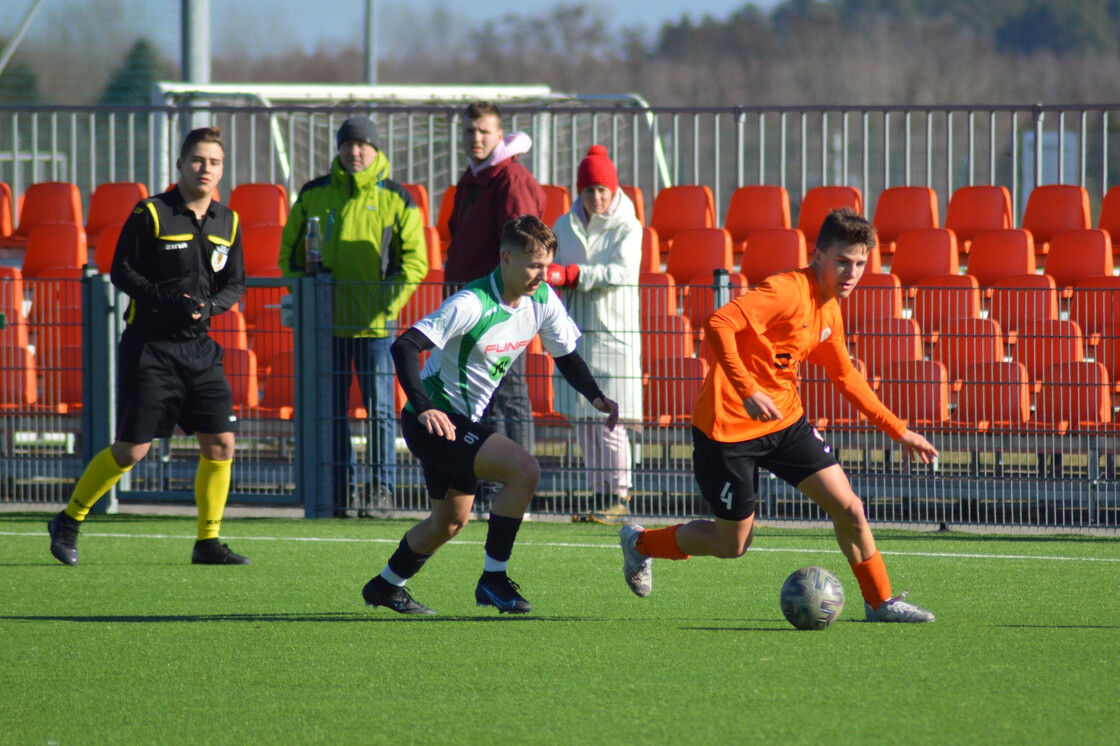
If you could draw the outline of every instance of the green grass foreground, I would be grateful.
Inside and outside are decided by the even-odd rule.
[[[417,619],[363,606],[360,587],[381,568],[411,521],[227,519],[222,539],[254,560],[250,567],[190,566],[194,519],[94,515],[80,541],[81,567],[65,567],[49,556],[44,514],[0,514],[0,744],[389,743],[480,744],[557,743],[1114,744],[1120,724],[1120,597],[1117,593],[1120,541],[1091,537],[1008,537],[880,531],[878,537],[897,591],[912,588],[911,600],[937,612],[931,625],[865,624],[856,582],[827,530],[758,529],[753,549],[741,560],[656,561],[652,596],[638,600],[623,584],[616,528],[590,524],[525,523],[510,568],[534,608],[529,616],[509,617],[473,604],[486,523],[472,523],[409,584],[416,598],[441,612],[437,618]],[[798,632],[785,622],[778,605],[778,591],[789,571],[811,564],[829,567],[845,584],[847,607],[834,627],[820,632]]]

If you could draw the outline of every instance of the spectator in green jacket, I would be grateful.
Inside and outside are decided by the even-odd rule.
[[[338,155],[333,161],[330,173],[305,184],[292,208],[281,241],[279,264],[284,276],[302,276],[305,266],[304,239],[308,217],[318,216],[323,237],[323,266],[333,273],[333,321],[332,354],[334,498],[335,516],[346,517],[348,507],[356,503],[359,515],[369,515],[372,508],[392,508],[395,483],[395,450],[394,371],[389,349],[396,335],[396,321],[403,306],[429,270],[420,213],[406,189],[389,178],[390,162],[377,146],[379,139],[375,123],[365,116],[353,116],[343,122],[336,135]],[[356,373],[363,402],[375,422],[371,452],[377,457],[376,480],[367,493],[358,494],[348,419],[351,368]]]

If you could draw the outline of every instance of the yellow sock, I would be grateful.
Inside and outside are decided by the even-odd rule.
[[[110,448],[105,448],[90,461],[76,485],[65,512],[76,521],[84,521],[93,505],[118,482],[122,475],[133,467],[121,467],[114,458]]]
[[[195,497],[198,508],[198,540],[218,538],[223,514],[227,499],[231,480],[232,460],[214,461],[200,455],[195,484]]]

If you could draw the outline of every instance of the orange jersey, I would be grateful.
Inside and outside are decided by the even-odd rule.
[[[825,367],[828,375],[844,396],[860,409],[872,423],[897,439],[907,428],[883,405],[854,366],[846,348],[841,314],[836,299],[824,300],[812,267],[772,275],[756,288],[721,308],[705,324],[714,360],[694,407],[692,423],[713,441],[738,442],[757,438],[784,429],[805,415],[797,386],[799,366],[806,358]],[[762,389],[783,415],[779,421],[762,422],[748,418],[743,400]]]

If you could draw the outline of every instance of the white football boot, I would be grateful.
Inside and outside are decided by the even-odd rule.
[[[642,597],[648,596],[652,589],[652,558],[644,556],[636,549],[636,541],[644,530],[641,526],[634,524],[626,524],[620,529],[619,536],[624,558],[623,571],[626,582],[635,595]]]
[[[874,622],[918,623],[935,621],[935,616],[932,612],[905,601],[907,593],[905,592],[884,602],[875,610],[870,605],[864,602],[866,621]]]

